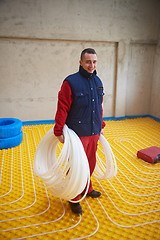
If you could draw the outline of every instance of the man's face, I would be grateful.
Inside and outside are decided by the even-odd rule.
[[[85,53],[83,56],[82,60],[80,60],[80,64],[87,72],[92,73],[93,73],[96,68],[97,64],[97,55],[95,54],[91,54]]]

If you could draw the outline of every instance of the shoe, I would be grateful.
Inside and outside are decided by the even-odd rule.
[[[77,214],[82,214],[82,208],[80,204],[79,203],[75,203],[69,202],[70,207],[72,211],[73,212]]]
[[[101,193],[97,191],[94,190],[92,191],[86,195],[89,196],[93,198],[97,198],[101,196]]]

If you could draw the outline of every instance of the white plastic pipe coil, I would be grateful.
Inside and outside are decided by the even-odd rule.
[[[82,200],[86,195],[88,191],[90,179],[90,172],[87,157],[84,150],[83,146],[79,138],[74,131],[70,129],[65,124],[63,131],[65,141],[61,150],[59,156],[56,157],[56,149],[59,142],[57,138],[53,133],[53,128],[50,129],[42,139],[37,148],[35,156],[34,167],[35,174],[40,177],[40,178],[48,189],[52,192],[52,194],[56,197],[62,198],[74,202],[78,202]],[[109,144],[103,135],[100,135],[100,141],[104,150],[106,161],[106,165],[105,167],[101,159],[97,155],[97,162],[95,170],[95,177],[103,179],[109,179],[116,175],[117,171],[117,167],[115,159]],[[71,200],[84,191],[86,187],[85,193],[81,199],[77,201],[73,201]]]

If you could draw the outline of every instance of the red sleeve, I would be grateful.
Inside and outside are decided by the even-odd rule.
[[[54,127],[54,133],[57,137],[58,136],[62,135],[63,128],[65,124],[68,114],[69,111],[72,103],[72,92],[69,83],[66,81],[64,81],[58,94],[58,98],[57,109],[55,117],[55,121],[56,123]]]
[[[102,129],[106,126],[106,122],[105,124],[104,120],[102,120]]]
[[[106,126],[106,124],[104,120],[102,119],[102,129]],[[104,117],[103,103],[102,106],[102,118]]]

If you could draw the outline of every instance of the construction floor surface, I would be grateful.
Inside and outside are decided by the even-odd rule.
[[[130,239],[137,240],[160,240],[160,163],[152,164],[147,163],[140,159],[136,156],[138,150],[153,146],[160,147],[160,123],[151,118],[147,117],[145,118],[130,119],[115,121],[106,121],[106,126],[104,130],[104,134],[110,145],[116,158],[118,169],[117,176],[110,180],[99,180],[93,176],[92,180],[94,188],[102,193],[101,198],[93,199],[87,196],[81,203],[83,215],[76,215],[72,213],[66,200],[56,198],[45,188],[39,185],[35,179],[33,165],[36,149],[41,139],[48,130],[53,127],[53,124],[48,124],[23,126],[23,142],[18,146],[13,148],[0,150],[0,172],[1,176],[0,183],[0,240],[26,239],[61,240],[80,239],[103,240],[126,240]]]

